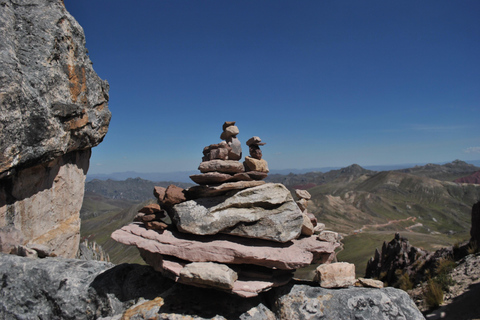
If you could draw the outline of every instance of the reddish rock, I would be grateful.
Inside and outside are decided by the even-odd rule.
[[[145,225],[146,229],[150,230],[165,230],[168,226],[168,225],[160,221],[149,221],[151,222],[146,222]]]
[[[228,156],[229,152],[233,149],[224,141],[220,142],[222,143],[217,144],[213,144],[208,146],[203,149],[203,152],[204,156],[202,157],[202,161],[208,161],[217,159],[222,160],[228,160]]]
[[[316,227],[318,222],[317,219],[314,214],[310,213],[307,213],[307,215],[314,227]]]
[[[141,221],[146,222],[154,221],[156,217],[155,214],[147,214],[140,217]]]
[[[240,162],[233,160],[213,160],[209,161],[205,161],[200,164],[198,168],[202,173],[211,172],[231,173],[233,174],[245,171],[243,166]]]
[[[225,194],[229,191],[234,190],[240,190],[265,184],[265,181],[238,181],[236,182],[229,182],[216,186],[204,186],[206,185],[199,186],[195,186],[191,187],[185,191],[188,199],[196,199],[202,197],[211,197]]]
[[[335,257],[335,250],[340,243],[320,241],[314,236],[293,240],[288,243],[276,243],[271,241],[238,237],[226,235],[204,236],[197,236],[167,229],[161,234],[152,230],[147,230],[140,225],[133,223],[111,233],[115,241],[157,254],[157,259],[163,260],[162,256],[166,255],[192,262],[214,262],[234,264],[251,264],[284,270],[291,270],[307,266],[313,263],[322,263],[331,262]]]
[[[190,177],[191,180],[198,184],[202,185],[215,184],[219,184],[231,180],[233,176],[230,174],[223,173],[217,172],[207,172],[207,173],[192,175]]]
[[[149,214],[154,214],[161,211],[161,208],[159,204],[150,204],[146,206],[145,206],[137,212],[139,212],[144,213],[148,215]]]
[[[184,189],[174,185],[169,185],[166,190],[165,192],[165,196],[163,200],[163,204],[167,206],[172,206],[179,203],[186,201],[186,198],[184,193]]]
[[[209,172],[201,174],[191,175],[190,179],[196,183],[202,185],[214,185],[229,182],[244,181],[261,180],[267,177],[266,173],[254,171],[249,172],[243,172],[232,174],[223,173],[217,172]]]
[[[154,189],[154,195],[160,202],[164,202],[163,201],[165,194],[166,188],[158,186],[155,186]]]
[[[480,184],[480,171],[478,171],[472,174],[472,175],[460,178],[455,180],[454,182],[460,183],[479,184]]]

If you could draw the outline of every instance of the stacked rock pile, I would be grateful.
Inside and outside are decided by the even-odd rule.
[[[217,144],[212,144],[204,148],[203,153],[202,162],[199,167],[201,174],[191,175],[190,178],[195,182],[202,186],[213,186],[222,184],[226,182],[239,182],[230,184],[223,187],[231,189],[242,189],[245,187],[254,186],[262,184],[261,180],[267,177],[268,169],[267,162],[262,158],[262,154],[259,146],[264,144],[259,137],[253,137],[247,141],[250,151],[251,157],[246,157],[244,163],[240,162],[242,154],[241,144],[237,137],[239,130],[234,122],[225,122],[223,125],[223,131],[220,137],[223,141]],[[208,188],[199,187],[190,190],[191,193],[198,192],[200,197]]]
[[[209,287],[227,291],[245,297],[252,297],[273,287],[286,284],[292,279],[294,270],[313,264],[329,263],[335,260],[335,249],[340,246],[337,236],[324,241],[315,232],[316,219],[306,212],[306,204],[301,211],[299,204],[305,204],[310,195],[302,191],[296,191],[300,200],[296,203],[288,189],[281,184],[266,183],[262,180],[268,172],[267,162],[261,158],[260,145],[264,145],[258,137],[249,138],[248,143],[253,166],[247,160],[242,164],[239,160],[241,150],[236,136],[239,132],[234,122],[225,122],[221,138],[225,140],[217,145],[210,145],[204,149],[202,162],[199,168],[202,174],[191,176],[199,185],[184,190],[171,184],[168,188],[155,187],[154,194],[159,201],[153,212],[143,208],[134,222],[114,232],[111,237],[118,242],[137,247],[145,261],[155,269],[178,282],[203,287]],[[171,222],[163,218],[163,209],[167,212]]]

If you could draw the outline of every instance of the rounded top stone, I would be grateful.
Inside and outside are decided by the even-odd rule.
[[[224,132],[226,128],[230,126],[234,126],[236,122],[234,121],[227,121],[223,124],[222,129]]]

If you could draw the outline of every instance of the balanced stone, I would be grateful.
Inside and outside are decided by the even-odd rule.
[[[311,199],[311,195],[310,194],[307,190],[297,189],[295,191],[296,196],[300,199],[310,200]]]
[[[261,142],[261,139],[257,136],[255,136],[246,141],[247,146],[254,145],[265,145],[266,143]]]
[[[229,141],[228,140],[228,144],[231,148],[231,149],[228,154],[228,159],[231,160],[240,160],[242,156],[242,150],[240,141],[235,137],[231,137]]]
[[[339,263],[323,264],[317,267],[316,271],[315,280],[319,281],[321,287],[326,288],[338,288],[351,286],[355,284],[355,265],[350,263],[342,262],[337,262]]]
[[[245,159],[244,164],[247,169],[252,171],[256,171],[268,173],[269,171],[267,162],[263,159],[262,160],[254,159],[256,158],[246,156]]]
[[[234,137],[239,134],[239,130],[237,126],[228,126],[221,135],[220,138],[223,140],[227,140],[232,137]]]
[[[244,166],[240,162],[232,160],[213,160],[207,161],[201,163],[198,168],[202,173],[211,172],[231,173],[235,173],[244,172]]]
[[[233,176],[229,174],[225,173],[215,172],[209,172],[201,174],[191,175],[190,174],[190,179],[196,183],[201,185],[216,184],[222,183],[231,180]]]
[[[179,278],[179,282],[201,287],[211,287],[221,289],[232,289],[236,280],[238,279],[238,274],[226,265],[210,262],[195,262],[187,265],[180,271]]]
[[[185,192],[188,199],[196,199],[204,197],[212,197],[222,195],[232,191],[232,192],[236,190],[240,190],[265,184],[265,181],[238,181],[234,182],[229,182],[221,184],[217,186],[209,186],[203,185],[195,186],[188,188]]]
[[[299,236],[303,222],[303,215],[294,201],[288,189],[281,184],[274,184],[270,183],[256,187],[245,189],[227,197],[223,196],[197,199],[184,202],[174,206],[171,211],[171,217],[177,227],[181,231],[201,235],[215,234],[221,232],[247,237],[252,237],[284,242],[294,239]]]

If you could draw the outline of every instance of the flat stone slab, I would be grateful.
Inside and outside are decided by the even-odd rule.
[[[152,253],[171,256],[191,262],[216,262],[230,264],[249,264],[284,270],[292,270],[304,267],[314,263],[324,263],[331,262],[335,257],[335,250],[339,245],[339,243],[321,241],[315,236],[307,237],[293,240],[287,243],[281,243],[265,240],[245,238],[227,235],[199,236],[166,229],[160,233],[153,230],[148,230],[140,223],[132,223],[113,232],[111,236],[115,241],[128,245],[132,245]]]
[[[208,186],[204,185],[191,187],[185,190],[188,199],[195,199],[205,197],[212,197],[222,195],[227,193],[231,191],[240,190],[261,185],[265,184],[265,181],[238,181],[236,182],[229,182],[221,184],[217,186]]]
[[[212,284],[202,280],[186,281],[182,278],[182,274],[185,274],[184,269],[193,264],[201,264],[199,263],[190,263],[183,261],[175,261],[169,260],[169,257],[163,256],[157,253],[151,253],[144,250],[140,250],[141,254],[145,261],[157,271],[177,282],[200,287],[208,287],[224,291],[246,298],[251,298],[257,296],[259,293],[267,291],[272,288],[284,285],[291,281],[293,277],[293,273],[283,274],[276,276],[269,276],[254,274],[245,274],[242,272],[233,282],[233,287],[219,286],[217,282]],[[246,267],[243,264],[242,269]]]
[[[244,181],[261,180],[267,177],[266,173],[254,171],[250,171],[248,172],[244,172],[232,174],[217,172],[208,172],[200,174],[190,175],[190,179],[196,183],[202,185],[214,185],[229,182]]]
[[[198,168],[202,173],[211,172],[231,173],[235,173],[244,172],[244,166],[241,162],[234,160],[222,160],[214,159],[216,160],[205,161],[200,164]]]

